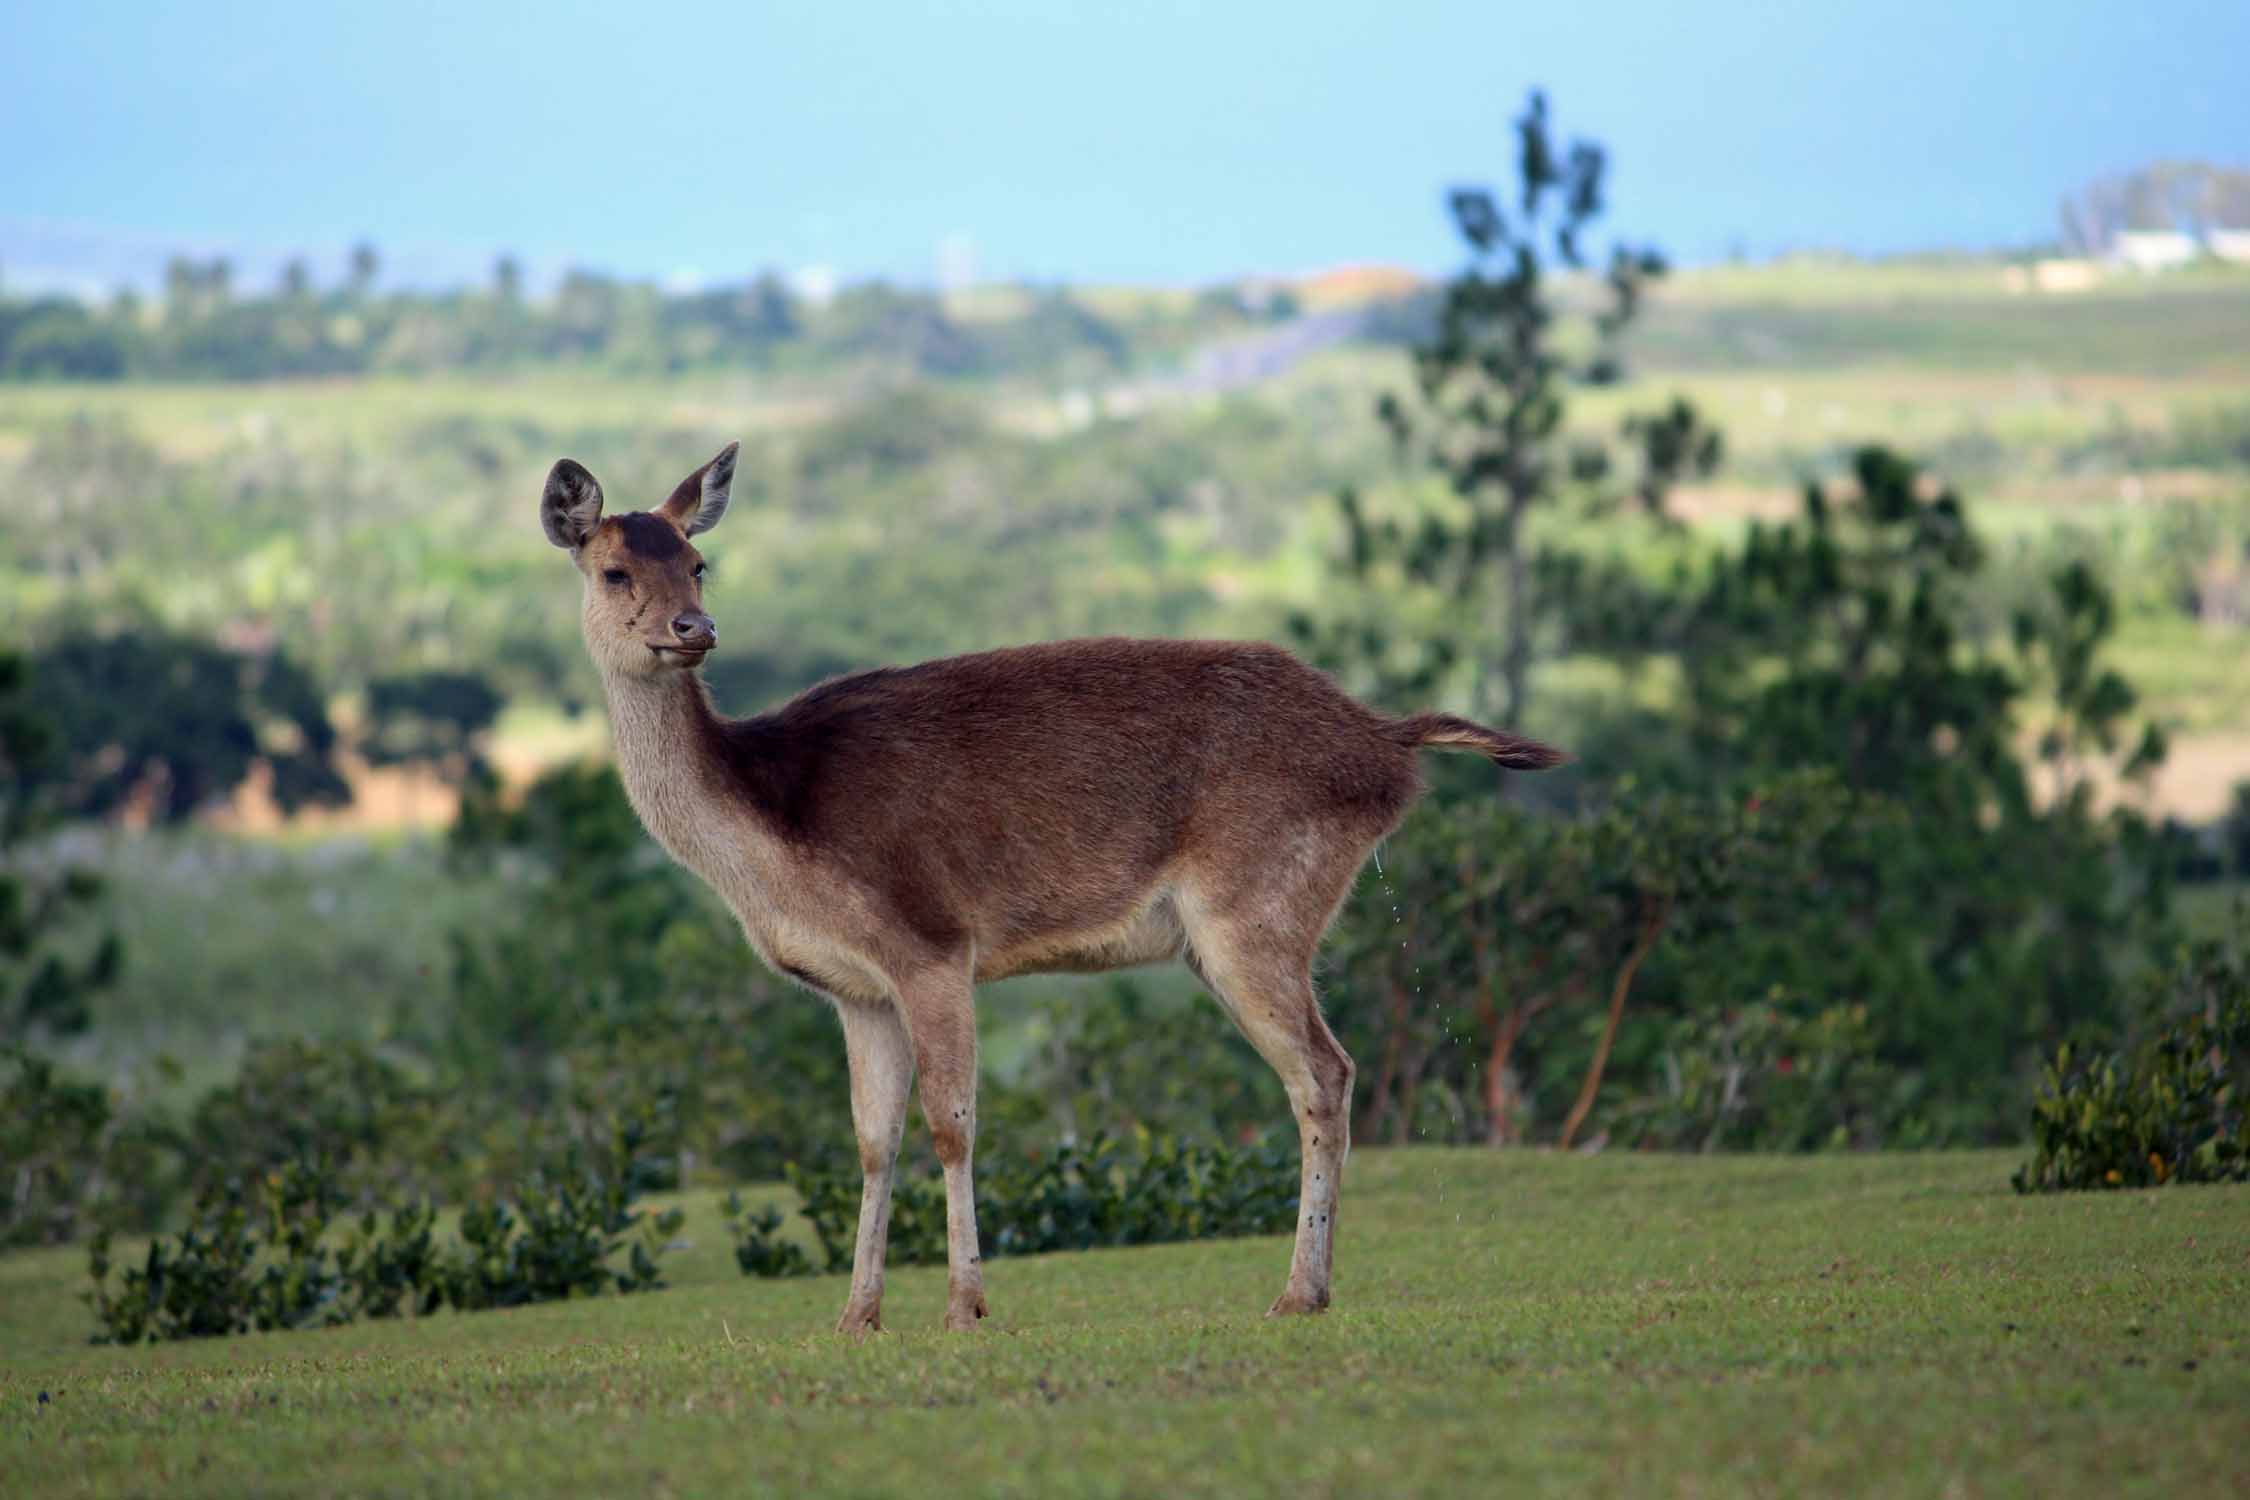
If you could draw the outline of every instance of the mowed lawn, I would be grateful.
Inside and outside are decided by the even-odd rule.
[[[974,1336],[941,1335],[942,1271],[893,1272],[885,1335],[854,1345],[829,1334],[843,1281],[753,1282],[737,1275],[710,1200],[694,1197],[670,1290],[523,1310],[132,1350],[87,1347],[79,1251],[0,1258],[0,1490],[8,1494],[492,1493],[1500,1494],[2250,1494],[2250,1190],[2208,1187],[2023,1200],[2009,1192],[2006,1154],[1724,1159],[1368,1150],[1355,1155],[1343,1210],[1337,1308],[1320,1319],[1262,1322],[1288,1254],[1278,1238],[993,1262],[990,1325]]]

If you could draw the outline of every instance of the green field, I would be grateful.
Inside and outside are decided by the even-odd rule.
[[[941,1335],[942,1271],[895,1272],[885,1313],[895,1331],[860,1345],[827,1334],[842,1281],[750,1282],[735,1274],[710,1203],[694,1198],[671,1289],[649,1296],[157,1348],[87,1348],[78,1251],[34,1252],[0,1262],[0,1466],[11,1494],[524,1493],[1484,1494],[2241,1494],[2250,1483],[2250,1188],[2019,1199],[2006,1187],[2010,1159],[1993,1153],[1732,1159],[1428,1151],[1362,1151],[1345,1199],[1336,1310],[1316,1320],[1261,1322],[1288,1255],[1276,1239],[1002,1260],[989,1276],[995,1320],[975,1336]]]

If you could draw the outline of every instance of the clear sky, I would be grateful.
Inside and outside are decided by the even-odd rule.
[[[250,267],[301,249],[325,265],[365,235],[410,274],[475,274],[503,249],[545,269],[578,263],[632,275],[718,281],[771,265],[928,280],[947,240],[989,277],[1188,282],[1373,259],[1439,270],[1455,260],[1439,197],[1448,182],[1506,175],[1510,120],[1531,84],[1548,88],[1560,127],[1611,147],[1613,225],[1689,259],[1817,246],[1868,252],[2020,244],[2052,233],[2057,197],[2089,176],[2169,155],[2250,161],[2250,0],[1722,4],[1651,0],[1592,3],[1169,3],[751,4],[664,0],[603,6],[404,0],[359,5],[0,0],[0,274],[18,279],[44,257],[139,265],[173,247],[236,252]]]

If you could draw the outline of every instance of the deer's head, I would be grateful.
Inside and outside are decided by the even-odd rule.
[[[711,461],[684,479],[667,500],[652,511],[603,516],[603,493],[591,472],[572,459],[562,459],[549,472],[541,504],[541,520],[551,542],[568,550],[584,578],[583,629],[589,649],[604,669],[631,674],[693,669],[716,644],[716,628],[702,607],[703,560],[689,539],[715,527],[727,508],[738,446],[731,443]]]

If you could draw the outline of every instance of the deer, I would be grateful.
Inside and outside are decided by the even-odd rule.
[[[973,1329],[988,1314],[972,1184],[978,1074],[975,986],[1005,977],[1184,962],[1281,1081],[1299,1132],[1301,1182],[1288,1278],[1268,1317],[1328,1308],[1340,1186],[1348,1149],[1354,1064],[1325,1021],[1312,976],[1316,952],[1363,864],[1423,791],[1418,749],[1477,752],[1504,769],[1543,770],[1565,759],[1553,747],[1443,712],[1387,718],[1346,694],[1332,679],[1275,645],[1203,640],[1088,639],[1018,646],[836,677],[751,718],[721,716],[698,670],[718,643],[695,542],[727,514],[739,444],[730,444],[651,510],[608,515],[595,476],[567,457],[548,473],[539,507],[545,533],[582,574],[581,630],[605,691],[619,777],[648,834],[722,897],[766,966],[829,1001],[841,1026],[863,1188],[841,1333],[879,1332],[894,1171],[914,1082],[942,1172],[947,1210],[947,1330]]]

